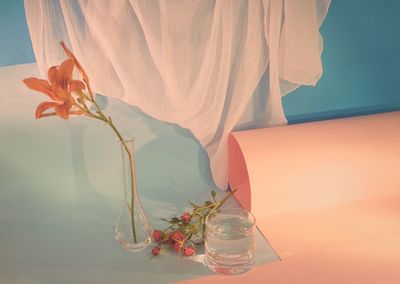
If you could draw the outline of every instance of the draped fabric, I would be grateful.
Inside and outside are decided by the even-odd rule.
[[[100,94],[120,99],[129,104],[136,106],[154,118],[179,125],[190,130],[209,154],[211,171],[216,185],[223,190],[226,186],[227,162],[227,135],[232,129],[247,125],[262,127],[286,123],[280,98],[300,85],[315,85],[322,73],[321,55],[322,49],[322,39],[319,33],[319,28],[326,14],[331,0],[192,0],[188,1],[170,0],[155,1],[151,0],[24,0],[28,25],[36,58],[41,74],[46,77],[47,67],[59,64],[65,57],[58,43],[63,40],[73,51],[88,73],[95,91]]]

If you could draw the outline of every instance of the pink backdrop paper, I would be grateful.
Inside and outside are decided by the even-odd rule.
[[[362,284],[369,283],[396,284],[400,283],[400,273],[398,272],[400,259],[400,250],[399,241],[400,235],[397,234],[384,238],[356,244],[344,248],[340,247],[329,251],[313,252],[301,257],[296,257],[288,258],[282,261],[255,267],[251,271],[241,275],[235,276],[224,276],[218,275],[203,277],[181,282],[178,283],[193,284],[201,283],[204,284],[241,284],[245,283],[260,284],[265,284],[269,283],[278,284],[346,284],[355,283]]]
[[[234,277],[212,276],[185,282],[194,283],[240,283],[247,281],[254,283],[400,283],[400,138],[400,111],[382,114],[365,116],[246,131],[232,133],[229,140],[229,182],[232,188],[239,188],[235,196],[243,206],[255,214],[258,226],[283,261],[262,265],[243,275]]]
[[[258,216],[266,216],[317,207],[331,206],[347,202],[375,198],[400,193],[400,175],[398,171],[400,167],[400,112],[382,114],[316,122],[238,132],[232,133],[229,142],[229,182],[232,188],[239,187],[240,191],[238,198],[242,201],[242,196],[250,193],[252,205],[252,212]],[[243,199],[243,203],[249,203],[247,199]]]

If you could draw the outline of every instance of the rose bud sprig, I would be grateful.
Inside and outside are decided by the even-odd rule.
[[[189,203],[192,209],[183,213],[180,217],[173,217],[169,220],[161,219],[170,225],[164,230],[153,230],[152,235],[153,242],[157,244],[152,248],[151,255],[156,256],[162,252],[162,248],[166,248],[181,254],[183,256],[192,256],[196,254],[196,247],[204,243],[205,235],[205,222],[208,215],[219,211],[219,209],[236,190],[234,190],[220,200],[216,200],[216,191],[211,191],[212,201],[205,201],[202,205],[197,205],[189,201]]]

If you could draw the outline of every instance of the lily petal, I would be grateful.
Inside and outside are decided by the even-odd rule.
[[[82,77],[84,82],[88,85],[89,79],[87,75],[82,66],[71,51],[68,49],[64,43],[65,42],[62,42],[60,43],[66,54],[71,60],[72,58],[74,62],[80,73]]]
[[[65,119],[67,119],[69,118],[69,114],[73,105],[73,100],[69,100],[67,101],[66,101],[61,105],[56,106],[55,109],[56,113],[61,117]]]
[[[43,116],[43,112],[50,108],[52,108],[58,106],[59,106],[59,104],[54,102],[43,102],[39,104],[36,110],[35,117],[37,119],[41,118]]]
[[[52,85],[53,93],[57,99],[55,100],[63,102],[67,101],[70,97],[70,95],[67,90],[65,90],[57,85],[53,86]]]
[[[26,78],[28,79],[24,79],[23,81],[26,85],[29,88],[47,95],[52,99],[55,100],[57,99],[56,95],[53,93],[52,88],[48,81],[36,78]]]
[[[48,78],[51,85],[56,85],[57,83],[57,66],[53,66],[49,68],[48,73]]]
[[[63,104],[64,105],[58,105],[55,107],[55,111],[57,114],[58,115],[62,118],[67,119],[69,118],[69,111],[67,107]]]
[[[67,90],[68,84],[72,79],[72,73],[74,65],[74,63],[73,59],[67,59],[60,65],[57,71],[57,82],[62,89]]]
[[[81,90],[86,88],[85,84],[82,81],[78,80],[71,80],[69,84],[70,92]]]

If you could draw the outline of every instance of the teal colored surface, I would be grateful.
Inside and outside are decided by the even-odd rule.
[[[399,34],[400,20],[398,13],[400,9],[400,1],[393,0],[381,1],[372,0],[358,1],[354,0],[342,1],[333,0],[326,18],[321,29],[324,40],[323,62],[324,72],[316,87],[302,87],[284,97],[283,102],[285,113],[290,123],[341,117],[389,111],[400,109],[400,93],[398,89],[400,61],[400,38]]]
[[[100,122],[83,117],[74,117],[67,121],[56,117],[34,120],[35,107],[47,97],[27,89],[22,83],[22,78],[39,75],[35,64],[0,67],[0,92],[2,99],[0,106],[0,283],[58,283],[145,283],[149,284],[170,283],[179,280],[210,275],[210,271],[198,262],[202,258],[189,259],[174,255],[163,255],[158,258],[150,258],[150,249],[139,253],[127,253],[118,246],[114,238],[114,228],[123,200],[123,184],[120,146],[111,130]],[[124,134],[136,136],[136,150],[135,155],[139,193],[153,227],[163,229],[169,226],[159,219],[179,216],[188,209],[188,197],[196,204],[210,199],[210,190],[215,189],[210,175],[207,156],[204,150],[189,132],[174,125],[157,121],[148,117],[135,108],[116,100],[99,97],[105,111]],[[257,262],[262,263],[277,261],[277,257],[261,234],[257,232]],[[226,194],[218,190],[219,199]],[[239,206],[231,200],[232,206]]]
[[[33,53],[32,46],[26,21],[23,0],[1,0],[0,3],[0,66],[4,66],[11,65],[29,63],[35,62],[35,58]]]

